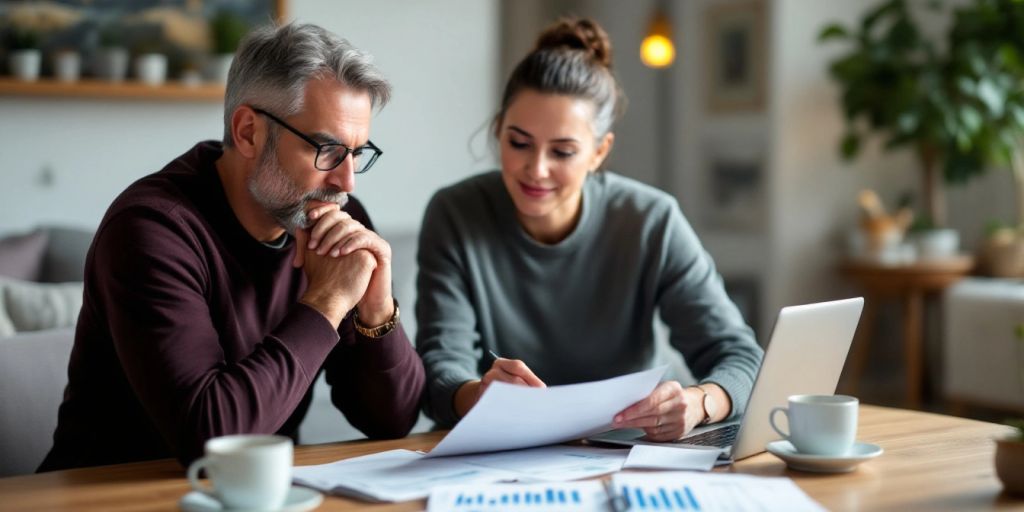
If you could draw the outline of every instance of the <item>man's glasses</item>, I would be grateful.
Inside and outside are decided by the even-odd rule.
[[[253,108],[254,111],[269,118],[285,128],[318,150],[315,159],[315,167],[322,171],[331,171],[337,167],[351,154],[353,158],[354,173],[359,174],[367,172],[381,155],[382,151],[370,141],[358,148],[354,149],[342,144],[332,143],[321,144],[288,124],[283,120],[260,108]]]

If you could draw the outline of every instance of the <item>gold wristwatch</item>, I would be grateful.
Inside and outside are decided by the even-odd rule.
[[[355,310],[353,316],[355,329],[362,335],[366,337],[375,339],[380,338],[392,332],[399,323],[400,319],[399,305],[394,298],[394,312],[390,319],[383,324],[373,327],[364,326],[361,322],[358,315],[358,310]]]

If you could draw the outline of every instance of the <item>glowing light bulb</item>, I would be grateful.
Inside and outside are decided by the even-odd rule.
[[[645,37],[641,44],[640,53],[641,61],[647,66],[653,68],[664,68],[670,66],[674,60],[675,56],[675,49],[671,39],[662,34],[656,33],[652,33]]]

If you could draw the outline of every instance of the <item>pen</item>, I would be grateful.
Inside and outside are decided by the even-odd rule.
[[[497,355],[494,351],[489,349],[488,352],[495,360],[500,359],[501,357]]]
[[[627,512],[630,508],[627,500],[622,496],[617,494],[612,486],[610,479],[603,479],[601,482],[608,497],[608,504],[612,511],[613,512]]]

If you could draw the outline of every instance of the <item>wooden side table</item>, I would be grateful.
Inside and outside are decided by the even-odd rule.
[[[922,401],[922,384],[924,376],[923,313],[926,295],[938,294],[968,274],[974,266],[973,258],[965,255],[943,260],[923,260],[908,264],[888,265],[875,262],[855,260],[843,263],[840,268],[841,273],[863,289],[865,296],[865,309],[853,351],[850,372],[850,386],[855,393],[867,361],[871,336],[873,332],[879,303],[886,298],[895,298],[903,303],[902,329],[906,369],[905,400],[908,407],[920,408]]]

